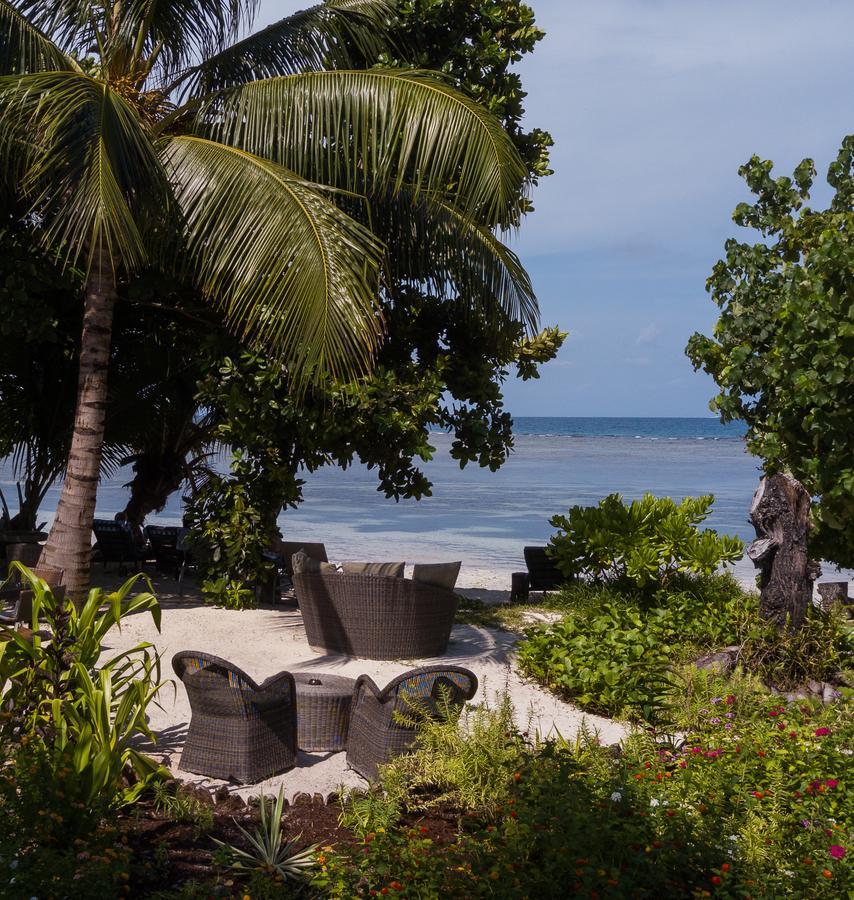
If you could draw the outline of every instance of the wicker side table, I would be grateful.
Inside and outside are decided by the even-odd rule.
[[[296,686],[297,726],[298,733],[297,740],[298,747],[305,751],[340,751],[346,749],[346,744],[355,679],[321,673],[293,672]]]

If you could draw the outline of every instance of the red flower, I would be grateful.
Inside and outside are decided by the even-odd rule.
[[[825,785],[829,788],[833,788],[837,787],[838,783],[838,780],[834,779],[828,779],[825,781]]]
[[[821,872],[823,876],[828,879],[832,878],[832,873],[829,869],[825,869]]]
[[[727,873],[730,869],[730,864],[728,863],[724,863],[721,867],[721,871]]]
[[[828,852],[832,858],[837,859],[842,859],[846,854],[845,848],[839,845],[831,845]]]
[[[775,709],[773,709],[768,712],[769,717],[777,717],[779,714],[779,710]]]
[[[753,791],[752,794],[755,798],[760,799],[764,796],[762,791]]]
[[[712,884],[717,885],[721,884],[721,878],[717,875],[713,875],[715,876],[711,876],[710,880]]]
[[[395,890],[400,890],[402,886],[400,882],[396,881],[392,881],[390,884],[390,887]]]
[[[826,736],[832,733],[828,727],[822,727],[815,730],[814,734],[819,737]]]
[[[732,705],[734,704],[736,699],[734,695],[730,694],[725,699],[725,703],[728,705]]]

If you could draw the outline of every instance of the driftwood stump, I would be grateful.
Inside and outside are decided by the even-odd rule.
[[[787,626],[792,630],[800,628],[812,599],[813,583],[820,573],[819,566],[808,558],[808,536],[810,528],[810,495],[798,481],[789,475],[778,474],[763,479],[753,498],[750,510],[750,518],[758,537],[747,549],[748,556],[760,571],[760,615],[780,628]]]

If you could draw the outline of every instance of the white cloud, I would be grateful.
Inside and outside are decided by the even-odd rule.
[[[638,334],[635,343],[642,346],[645,345],[653,344],[660,335],[662,330],[652,322],[642,328]]]

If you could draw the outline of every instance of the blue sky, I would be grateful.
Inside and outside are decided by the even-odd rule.
[[[547,37],[520,69],[526,87],[529,124],[551,130],[556,142],[552,158],[555,174],[543,182],[534,197],[536,208],[513,243],[534,279],[544,324],[558,324],[572,334],[558,360],[545,367],[539,382],[507,385],[508,406],[515,415],[705,415],[714,384],[694,372],[682,351],[691,332],[712,328],[716,310],[705,291],[705,280],[727,237],[737,232],[730,219],[736,203],[749,198],[736,169],[755,152],[774,161],[782,175],[806,155],[815,158],[822,178],[844,135],[854,131],[852,104],[854,5],[842,0],[740,0],[529,0]],[[258,25],[264,25],[306,4],[264,0]],[[818,188],[813,199],[820,204],[827,194]]]

